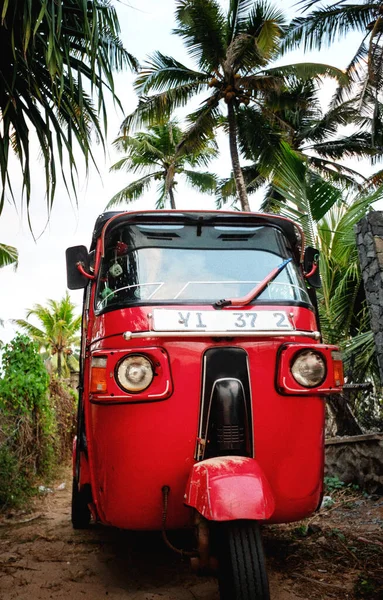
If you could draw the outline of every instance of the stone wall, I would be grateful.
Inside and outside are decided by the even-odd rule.
[[[383,382],[383,211],[372,211],[356,225],[356,229],[358,250],[366,296],[370,311],[370,316],[371,328],[374,334],[377,357],[382,384]]]
[[[372,493],[378,493],[383,494],[383,434],[367,434],[358,436],[335,438],[326,439],[326,449],[325,476],[336,476],[342,481],[348,484],[352,483],[360,486],[360,488]]]

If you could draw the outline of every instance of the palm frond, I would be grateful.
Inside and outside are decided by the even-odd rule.
[[[372,373],[376,381],[380,380],[378,369],[376,367],[376,349],[373,331],[369,330],[369,331],[362,332],[348,340],[343,349],[343,357],[345,369],[345,372],[352,371],[352,380],[355,382],[366,382],[366,375]]]
[[[354,102],[349,101],[333,107],[326,111],[324,115],[320,115],[318,119],[310,119],[307,124],[307,127],[302,129],[301,136],[302,140],[313,142],[321,142],[336,134],[339,128],[340,127],[358,123],[360,116],[355,106]]]
[[[248,19],[249,13],[253,5],[253,0],[230,0],[230,3],[228,13],[227,44],[227,47],[239,33],[241,33],[246,26]]]
[[[316,230],[315,223],[320,220],[333,205],[342,200],[342,191],[308,170],[306,161],[289,147],[286,143],[283,143],[279,158],[279,164],[275,171],[273,179],[273,188],[286,200],[287,204],[281,207],[281,212],[285,214],[289,212],[296,218],[298,217],[310,244],[315,246]]]
[[[229,178],[221,179],[218,186],[216,196],[216,204],[217,208],[221,208],[226,204],[230,202],[232,206],[236,204],[238,200],[236,187],[233,173],[232,172]],[[258,164],[253,164],[242,168],[246,189],[248,194],[254,193],[256,191],[266,182],[264,175],[262,175]]]
[[[18,252],[15,247],[0,243],[0,268],[4,267],[8,265],[13,265],[16,271],[18,264]]]
[[[196,152],[192,154],[184,155],[181,154],[179,160],[184,162],[192,167],[196,167],[207,166],[211,160],[218,157],[219,153],[218,146],[214,138],[212,139],[206,138],[206,148],[202,147]]]
[[[157,186],[157,195],[155,207],[157,209],[163,209],[165,206],[166,201],[169,194],[168,190],[166,188],[165,181],[164,181]]]
[[[68,179],[65,174],[69,171],[71,187],[75,193],[76,185],[74,177],[76,166],[72,152],[72,144],[75,140],[87,164],[92,156],[90,138],[93,128],[102,142],[104,136],[100,123],[107,124],[104,92],[108,90],[116,102],[120,103],[114,91],[113,72],[128,66],[135,69],[139,64],[123,47],[119,37],[119,25],[116,11],[108,0],[92,0],[86,3],[82,0],[65,0],[61,2],[15,0],[11,3],[3,2],[0,30],[1,47],[0,60],[0,174],[3,186],[0,202],[1,213],[7,189],[12,195],[12,181],[8,171],[9,149],[15,149],[22,171],[23,192],[28,210],[31,196],[31,185],[29,135],[31,129],[35,130],[43,158],[48,208],[49,212],[56,190],[56,162],[59,161],[65,184],[68,189]],[[83,88],[85,80],[98,100],[97,109],[93,106]]]
[[[211,78],[209,74],[190,69],[171,57],[164,55],[159,52],[155,52],[153,56],[145,63],[136,79],[134,86],[136,91],[140,96],[146,95],[151,91],[161,91],[187,84],[201,83],[202,82],[206,83]]]
[[[281,40],[284,36],[287,29],[287,22],[282,12],[270,3],[262,0],[255,3],[249,17],[244,29],[247,34],[256,38],[257,47],[263,58],[261,65],[264,65],[275,58],[280,49],[280,44]]]
[[[299,45],[305,52],[316,49],[320,50],[323,44],[328,46],[337,39],[344,37],[352,30],[360,31],[364,33],[367,29],[369,25],[376,17],[377,3],[369,2],[364,5],[355,3],[347,5],[341,2],[338,2],[330,6],[320,7],[313,11],[306,17],[299,17],[292,20],[283,47],[284,51],[294,49]]]
[[[380,147],[372,144],[371,135],[366,132],[357,132],[350,135],[337,139],[334,139],[314,144],[310,146],[306,146],[303,150],[313,150],[322,156],[330,158],[334,160],[339,160],[356,157],[361,158],[369,158],[383,155],[383,146]]]
[[[205,88],[203,83],[198,82],[183,85],[152,96],[141,96],[136,110],[125,118],[121,126],[121,132],[125,134],[133,129],[137,129],[147,124],[164,123],[169,120],[175,109],[185,106],[189,100]]]
[[[322,178],[336,186],[343,191],[350,190],[361,190],[366,179],[360,173],[338,162],[304,153],[306,159],[311,171],[321,176]]]
[[[283,135],[280,128],[276,127],[272,117],[268,113],[264,114],[262,111],[247,107],[238,111],[237,120],[239,135],[239,145],[242,155],[248,160],[252,160],[258,163],[262,169],[264,174],[267,175],[271,173],[275,165],[276,156],[283,140]]]
[[[348,76],[344,71],[330,65],[318,63],[307,63],[298,63],[277,67],[275,67],[264,70],[264,74],[282,77],[294,77],[300,80],[321,79],[324,77],[329,77],[337,80],[341,84],[346,84],[348,81]]]
[[[216,175],[208,172],[199,172],[188,170],[184,170],[183,174],[186,178],[187,182],[194,188],[203,193],[213,194],[217,188],[218,178]]]
[[[368,76],[367,68],[368,56],[368,47],[366,43],[369,33],[363,38],[363,40],[347,67],[346,72],[349,78],[349,83],[338,87],[332,100],[331,106],[335,107],[343,103],[348,99],[352,99],[355,94],[355,89],[358,84],[362,84]]]
[[[151,183],[155,180],[158,175],[159,178],[162,174],[159,170],[143,177],[129,184],[112,197],[106,206],[106,210],[122,204],[127,204],[140,198],[145,191],[150,187]]]
[[[172,31],[182,38],[190,55],[204,71],[213,72],[217,65],[222,64],[225,56],[227,33],[227,21],[217,0],[177,0],[176,5],[176,19],[178,27]]]
[[[16,325],[20,328],[31,337],[32,337],[35,342],[38,343],[39,347],[45,347],[47,341],[45,332],[27,321],[23,319],[14,319],[10,321],[15,325]]]
[[[206,142],[212,139],[214,130],[217,125],[220,112],[217,104],[210,100],[203,104],[201,108],[188,116],[188,125],[184,133],[183,138],[178,145],[177,152],[179,155],[186,154],[193,154],[200,151],[206,146]]]

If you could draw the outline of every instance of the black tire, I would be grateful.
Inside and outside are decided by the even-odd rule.
[[[259,526],[256,522],[243,520],[217,524],[217,550],[219,562],[218,573],[218,580],[221,600],[270,600],[268,580]]]
[[[90,523],[91,517],[91,513],[88,506],[88,500],[87,495],[84,491],[79,491],[77,479],[73,478],[72,492],[71,518],[73,529],[84,529],[88,528]]]

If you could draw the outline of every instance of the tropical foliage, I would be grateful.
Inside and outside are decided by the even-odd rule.
[[[30,492],[33,475],[43,474],[52,457],[49,439],[52,433],[52,415],[48,401],[48,389],[49,377],[35,345],[27,336],[18,335],[12,342],[4,347],[1,361],[3,376],[0,380],[0,507],[16,505],[24,501]]]
[[[382,124],[383,106],[381,100],[383,81],[382,63],[383,59],[383,46],[382,42],[383,24],[382,3],[378,0],[355,3],[347,0],[339,0],[323,6],[317,6],[320,0],[301,0],[300,4],[304,13],[308,13],[292,21],[285,43],[285,48],[290,49],[298,46],[304,50],[320,49],[325,45],[329,45],[336,40],[345,38],[352,31],[359,32],[361,36],[361,41],[346,70],[348,77],[348,82],[340,86],[333,101],[334,106],[338,105],[346,99],[351,99],[361,116],[361,125],[368,125],[372,138],[372,142],[381,146],[383,142],[383,131]]]
[[[245,183],[240,163],[238,144],[238,117],[250,104],[263,105],[265,92],[280,88],[286,76],[308,77],[329,75],[344,78],[343,72],[326,65],[299,64],[270,69],[269,64],[278,56],[281,40],[287,28],[287,24],[281,12],[264,0],[231,0],[226,15],[217,0],[176,0],[176,28],[173,32],[182,38],[191,57],[197,65],[197,69],[187,67],[174,58],[156,51],[140,72],[135,84],[139,97],[137,110],[125,119],[123,128],[139,127],[144,123],[154,123],[169,118],[174,109],[185,105],[195,96],[205,92],[199,108],[188,116],[188,127],[184,139],[179,145],[179,149],[193,150],[210,137],[217,126],[225,125],[227,129],[235,183],[242,210],[250,210]],[[227,106],[222,114],[222,101]]]
[[[108,204],[108,208],[138,199],[153,183],[158,182],[156,208],[163,208],[169,197],[171,208],[176,208],[175,197],[178,176],[183,177],[190,186],[203,193],[215,193],[217,178],[214,174],[204,171],[195,170],[196,167],[206,166],[210,160],[217,155],[217,147],[214,139],[206,138],[198,147],[189,153],[178,151],[178,147],[183,137],[183,133],[175,119],[165,123],[151,126],[147,132],[140,132],[133,136],[123,135],[115,140],[114,147],[126,155],[111,167],[112,171],[126,170],[127,172],[144,174],[142,177],[130,183],[113,197]]]
[[[324,114],[319,94],[320,89],[317,81],[313,79],[300,80],[295,77],[287,77],[281,89],[265,92],[263,104],[238,113],[239,142],[242,155],[253,164],[243,169],[248,192],[254,192],[267,181],[272,181],[274,172],[279,170],[283,146],[287,145],[305,159],[313,177],[320,177],[343,186],[356,188],[366,181],[362,175],[339,161],[351,158],[378,158],[382,153],[383,148],[372,144],[370,135],[365,131],[358,131],[341,136],[339,128],[356,122],[359,113],[348,102],[336,107],[329,108]],[[228,200],[236,201],[235,186],[233,176],[222,181],[218,198],[219,207]],[[273,211],[273,190],[268,187],[264,209]]]
[[[75,414],[73,397],[57,379],[49,383],[49,377],[41,356],[35,343],[26,336],[18,334],[10,343],[4,346],[1,359],[2,379],[0,376],[0,512],[22,504],[34,492],[37,476],[40,482],[52,477],[57,464],[68,458],[73,439]]]
[[[7,186],[12,193],[12,177],[9,168],[9,155],[11,150],[15,153],[21,165],[23,188],[28,206],[31,193],[30,134],[33,129],[37,137],[45,169],[45,185],[48,205],[50,209],[56,189],[58,160],[66,184],[65,169],[69,167],[71,186],[75,188],[74,174],[76,170],[74,152],[75,142],[85,158],[86,165],[92,156],[91,143],[92,129],[102,141],[103,135],[99,117],[100,112],[106,124],[106,111],[103,90],[108,90],[114,98],[113,72],[126,66],[137,67],[136,61],[123,47],[119,37],[119,25],[115,9],[109,0],[63,0],[59,2],[48,2],[44,0],[0,0],[0,169],[2,188],[0,199],[0,214],[2,210]],[[95,92],[98,99],[97,107],[93,104],[92,96]]]
[[[381,393],[382,389],[377,367],[373,335],[370,329],[369,317],[361,275],[355,235],[355,225],[383,196],[382,186],[373,192],[346,193],[334,185],[312,175],[308,166],[301,158],[286,145],[283,149],[284,154],[281,158],[281,167],[272,185],[279,195],[275,197],[275,202],[281,214],[300,221],[305,233],[306,242],[319,249],[322,287],[317,293],[323,340],[328,343],[341,344],[345,361],[345,371],[349,384],[370,381],[376,390],[376,394],[370,394],[368,401],[361,395],[355,395],[354,406],[364,425],[371,426],[382,419]],[[282,198],[278,205],[278,197]]]
[[[76,356],[76,348],[78,348],[80,340],[79,331],[81,324],[81,316],[76,316],[76,306],[71,302],[68,292],[61,301],[47,300],[47,306],[36,304],[32,309],[28,309],[26,319],[18,319],[14,321],[24,332],[28,334],[37,345],[43,357],[47,359],[52,366],[53,370],[57,372],[58,377],[69,375],[70,370],[74,370],[78,371],[78,360]],[[39,327],[28,321],[29,317],[34,317],[39,323]]]
[[[293,219],[299,220],[305,234],[306,243],[318,248],[321,252],[321,261],[322,287],[319,294],[320,300],[319,304],[324,337],[327,342],[334,343],[341,335],[345,340],[357,334],[361,323],[360,314],[364,298],[354,229],[356,224],[376,202],[383,198],[383,189],[380,188],[374,192],[361,192],[345,194],[339,187],[312,174],[308,164],[286,145],[283,149],[283,155],[280,162],[281,167],[275,177],[273,186],[283,199],[278,206],[280,213]]]
[[[17,267],[18,257],[18,252],[15,247],[3,244],[0,243],[0,268],[9,265],[13,264],[15,268]]]

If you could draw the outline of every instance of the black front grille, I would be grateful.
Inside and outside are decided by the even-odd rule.
[[[239,450],[243,448],[245,441],[245,428],[237,425],[224,425],[217,428],[217,443],[220,450]]]
[[[204,452],[197,455],[200,459],[229,455],[253,456],[252,429],[252,414],[250,384],[246,351],[242,348],[228,347],[209,348],[204,355],[204,365],[201,414],[200,415],[199,438],[206,440]]]

